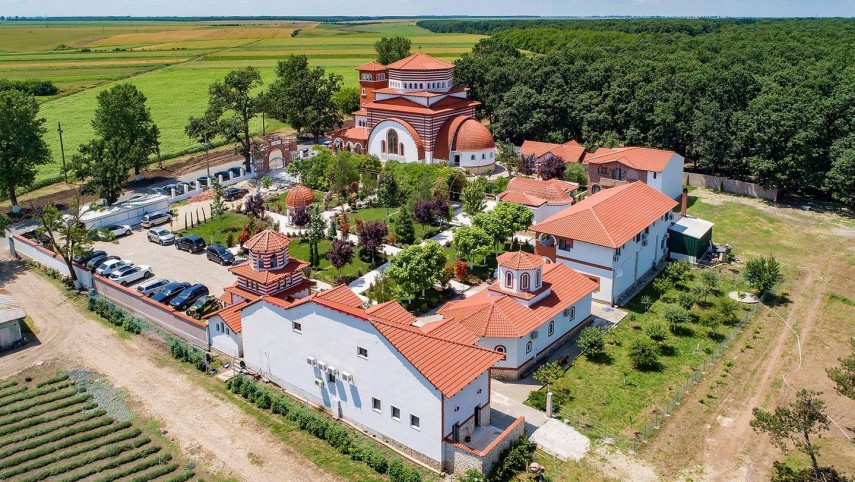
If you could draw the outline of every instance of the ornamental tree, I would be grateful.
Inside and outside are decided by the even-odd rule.
[[[324,237],[326,226],[323,220],[319,206],[313,204],[308,208],[309,220],[307,224],[307,237],[309,241],[310,249],[310,262],[312,266],[318,266],[320,263],[320,256],[318,250],[318,244]]]
[[[437,195],[434,200],[432,206],[434,218],[442,222],[444,221],[447,222],[451,220],[452,216],[450,205],[447,198],[443,196]]]
[[[744,274],[745,279],[754,290],[757,295],[761,296],[772,291],[776,285],[780,284],[783,280],[783,276],[780,263],[772,256],[768,257],[752,258],[747,261]]]
[[[463,226],[454,230],[453,237],[453,242],[456,248],[463,258],[473,264],[476,264],[489,254],[492,242],[491,238],[482,228],[475,226],[469,227]]]
[[[662,313],[663,318],[668,322],[672,333],[676,333],[680,328],[680,326],[691,321],[691,313],[680,305],[668,304],[664,306]]]
[[[260,192],[245,197],[243,209],[244,213],[253,215],[259,219],[263,218],[266,209],[263,197]]]
[[[361,228],[358,232],[359,244],[364,249],[371,253],[372,266],[375,262],[375,255],[377,251],[381,249],[385,238],[388,233],[387,225],[383,222],[379,221],[370,221],[362,224]]]
[[[38,117],[39,105],[33,97],[16,90],[5,90],[0,92],[0,153],[0,192],[8,197],[12,206],[12,213],[20,212],[16,195],[17,188],[30,186],[35,181],[36,167],[50,161],[51,153],[43,138],[46,130],[43,126],[44,119]]]
[[[432,223],[435,218],[435,206],[433,201],[428,199],[422,199],[414,203],[413,210],[415,220],[422,225],[423,229],[428,225]]]
[[[344,240],[338,239],[334,239],[329,250],[325,255],[330,262],[338,271],[338,277],[341,278],[341,269],[346,265],[352,262],[354,254],[351,245]]]
[[[577,345],[589,359],[597,358],[603,354],[605,350],[604,331],[598,327],[590,326],[582,330],[577,340]]]
[[[406,245],[412,244],[415,240],[415,230],[413,222],[413,213],[408,207],[404,207],[399,211],[394,229],[397,241]]]
[[[420,291],[423,297],[426,291],[442,279],[444,268],[447,258],[440,245],[434,241],[427,241],[426,243],[409,247],[398,253],[391,261],[391,266],[386,270],[386,274],[395,282],[400,293],[410,301],[414,295]]]
[[[658,347],[653,341],[645,338],[639,338],[632,342],[629,348],[629,357],[634,367],[642,370],[655,369],[658,365]]]
[[[393,208],[401,205],[402,193],[399,185],[394,175],[393,174],[384,172],[381,175],[379,183],[378,200],[380,204],[388,208]]]
[[[291,220],[294,225],[301,228],[307,225],[310,222],[308,210],[306,206],[298,206],[294,208],[291,216]]]
[[[480,213],[475,216],[472,221],[474,226],[477,226],[484,230],[493,240],[495,253],[498,255],[499,247],[509,238],[513,236],[516,232],[527,229],[533,219],[533,213],[524,206],[515,203],[499,202],[494,209],[485,213]]]
[[[471,217],[480,212],[485,208],[486,202],[485,204],[486,183],[484,182],[475,181],[468,184],[463,190],[461,197],[463,205],[463,212]]]
[[[518,168],[519,173],[525,176],[529,176],[534,174],[537,170],[537,163],[536,158],[532,155],[524,155],[520,157]]]
[[[539,170],[539,174],[542,180],[547,180],[554,179],[563,180],[565,173],[565,164],[562,157],[553,155],[549,155],[540,162]]]

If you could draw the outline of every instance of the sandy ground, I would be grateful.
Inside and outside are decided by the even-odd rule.
[[[40,344],[0,358],[0,377],[12,375],[40,361],[56,361],[65,366],[85,367],[106,374],[113,385],[127,390],[135,403],[143,409],[145,415],[158,419],[184,453],[193,457],[211,471],[228,473],[246,481],[283,480],[324,481],[337,479],[313,465],[271,435],[268,430],[231,403],[217,398],[163,361],[163,351],[151,341],[138,337],[128,341],[122,340],[110,329],[84,317],[72,307],[62,293],[38,274],[23,270],[20,262],[3,259],[0,263],[0,283],[24,308],[37,326]]]

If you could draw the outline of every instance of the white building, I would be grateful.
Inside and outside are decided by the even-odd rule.
[[[578,184],[554,179],[549,180],[531,179],[519,177],[514,177],[509,182],[507,189],[496,196],[498,201],[510,202],[523,205],[533,212],[534,216],[533,225],[538,223],[570,206],[574,201],[573,196],[578,188]]]
[[[588,188],[590,193],[596,193],[603,189],[634,182],[642,182],[673,199],[677,199],[681,194],[682,190],[684,158],[678,154],[672,151],[639,147],[625,147],[621,148],[601,148],[591,154],[587,154],[584,159],[588,178]]]
[[[590,196],[578,203],[530,228],[537,234],[536,252],[554,261],[559,261],[579,272],[589,276],[599,284],[598,288],[592,298],[608,303],[621,303],[623,294],[667,254],[667,231],[672,222],[672,211],[677,202],[643,183],[635,182],[604,190]]]
[[[20,323],[21,324],[26,316],[26,314],[20,306],[15,302],[13,298],[4,292],[0,294],[0,350],[4,350],[12,347],[23,339]]]
[[[498,257],[498,279],[488,288],[468,298],[447,303],[437,311],[446,319],[424,327],[431,334],[435,328],[449,330],[448,324],[459,324],[475,335],[480,346],[502,353],[505,357],[493,367],[492,376],[499,378],[518,378],[527,374],[570,337],[577,327],[581,327],[591,314],[592,293],[598,287],[591,279],[560,263],[546,264],[540,256],[520,251],[504,253]]]

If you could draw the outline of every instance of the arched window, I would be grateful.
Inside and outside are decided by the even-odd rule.
[[[361,95],[364,96],[366,95],[366,90],[363,88],[361,91]]]
[[[552,336],[554,333],[554,321],[550,321],[549,325],[548,326],[548,336]]]
[[[524,290],[528,290],[530,287],[530,277],[528,273],[523,273],[521,276],[520,280],[521,284],[521,289]]]
[[[486,153],[482,153],[482,160],[485,159],[486,159]]]
[[[356,144],[355,150],[357,154],[362,154],[362,146],[360,144]]]
[[[475,155],[473,154],[472,153],[470,160],[474,161],[475,159]]]
[[[419,86],[420,89],[423,89],[424,88],[424,84],[422,83],[420,83]]]
[[[540,287],[541,283],[541,274],[540,270],[537,270],[535,273],[535,286],[536,288]]]
[[[506,288],[512,289],[513,287],[513,276],[512,272],[508,271],[510,272],[506,272],[505,280],[505,284]]]
[[[399,143],[399,155],[404,156],[404,145],[403,143]]]
[[[381,151],[382,153],[386,153],[386,142],[385,140],[381,140]]]
[[[494,352],[495,351],[502,354],[502,361],[506,360],[506,347],[502,345],[498,345],[494,348]]]
[[[397,131],[394,129],[389,129],[387,132],[387,138],[386,140],[389,151],[387,152],[390,154],[398,154],[399,141]]]
[[[533,347],[532,341],[528,341],[526,345],[526,354],[527,354],[531,352]]]
[[[272,258],[271,256],[270,268],[273,269],[277,268],[278,264],[278,258],[277,256],[273,256]]]

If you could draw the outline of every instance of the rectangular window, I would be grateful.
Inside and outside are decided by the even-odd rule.
[[[357,347],[358,355],[359,357],[363,358],[367,358],[368,356],[368,350],[364,348],[360,347]]]
[[[333,384],[335,384],[336,380],[335,374],[331,372],[329,373],[328,374],[328,383]]]
[[[292,330],[296,332],[301,333],[302,331],[302,327],[301,323],[294,321],[292,323]]]
[[[412,428],[419,430],[420,428],[420,418],[414,415],[410,415],[410,424]]]
[[[391,418],[397,421],[400,421],[400,409],[396,407],[392,406],[391,409]]]
[[[608,173],[608,171],[607,167],[600,167],[599,170],[599,174],[603,175],[607,175]]]
[[[372,398],[372,409],[376,412],[380,413],[381,411],[381,403],[380,399]]]
[[[653,179],[657,179],[657,172],[654,171],[653,174]]]
[[[620,256],[621,252],[621,247],[615,249],[615,254],[616,256]]]
[[[567,248],[567,243],[565,239],[559,239],[558,241],[558,245],[559,249],[564,250],[568,249]]]

